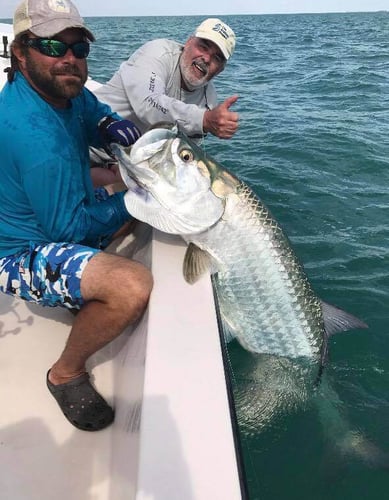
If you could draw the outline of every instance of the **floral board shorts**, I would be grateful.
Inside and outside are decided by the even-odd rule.
[[[0,291],[30,301],[46,306],[60,306],[79,309],[84,303],[81,295],[80,284],[82,274],[89,260],[101,250],[73,243],[51,243],[42,245],[31,245],[29,250],[5,257],[0,259]]]

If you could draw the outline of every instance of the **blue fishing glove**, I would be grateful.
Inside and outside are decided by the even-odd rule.
[[[105,147],[109,154],[112,154],[110,150],[110,143],[117,143],[126,147],[134,144],[141,135],[140,131],[131,121],[123,119],[124,120],[117,120],[110,116],[108,116],[99,121],[98,127],[100,135]]]

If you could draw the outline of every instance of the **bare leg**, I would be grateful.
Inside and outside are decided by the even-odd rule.
[[[91,259],[83,273],[81,281],[81,289],[82,295],[86,302],[76,317],[64,350],[51,369],[49,376],[50,383],[61,384],[76,378],[85,371],[85,363],[90,356],[120,335],[127,326],[133,323],[141,316],[148,302],[152,287],[152,280],[150,272],[141,264],[122,257],[104,253],[100,253]]]

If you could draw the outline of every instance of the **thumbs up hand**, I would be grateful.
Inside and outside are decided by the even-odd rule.
[[[232,137],[237,130],[239,117],[238,113],[230,111],[230,107],[238,100],[238,95],[230,96],[222,103],[211,110],[207,110],[204,114],[203,121],[203,128],[204,132],[209,132],[218,137],[224,139],[228,139]]]

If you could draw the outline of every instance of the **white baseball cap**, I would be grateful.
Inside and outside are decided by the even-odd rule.
[[[235,47],[236,39],[234,32],[228,25],[219,19],[215,18],[209,18],[202,22],[195,31],[195,36],[201,38],[209,40],[216,44],[220,49],[227,61],[233,53]]]
[[[38,37],[48,38],[53,36],[68,28],[79,28],[83,30],[90,41],[95,41],[95,38],[91,31],[87,28],[75,5],[69,0],[24,0],[17,8],[14,14],[13,28],[15,36],[28,30]]]

